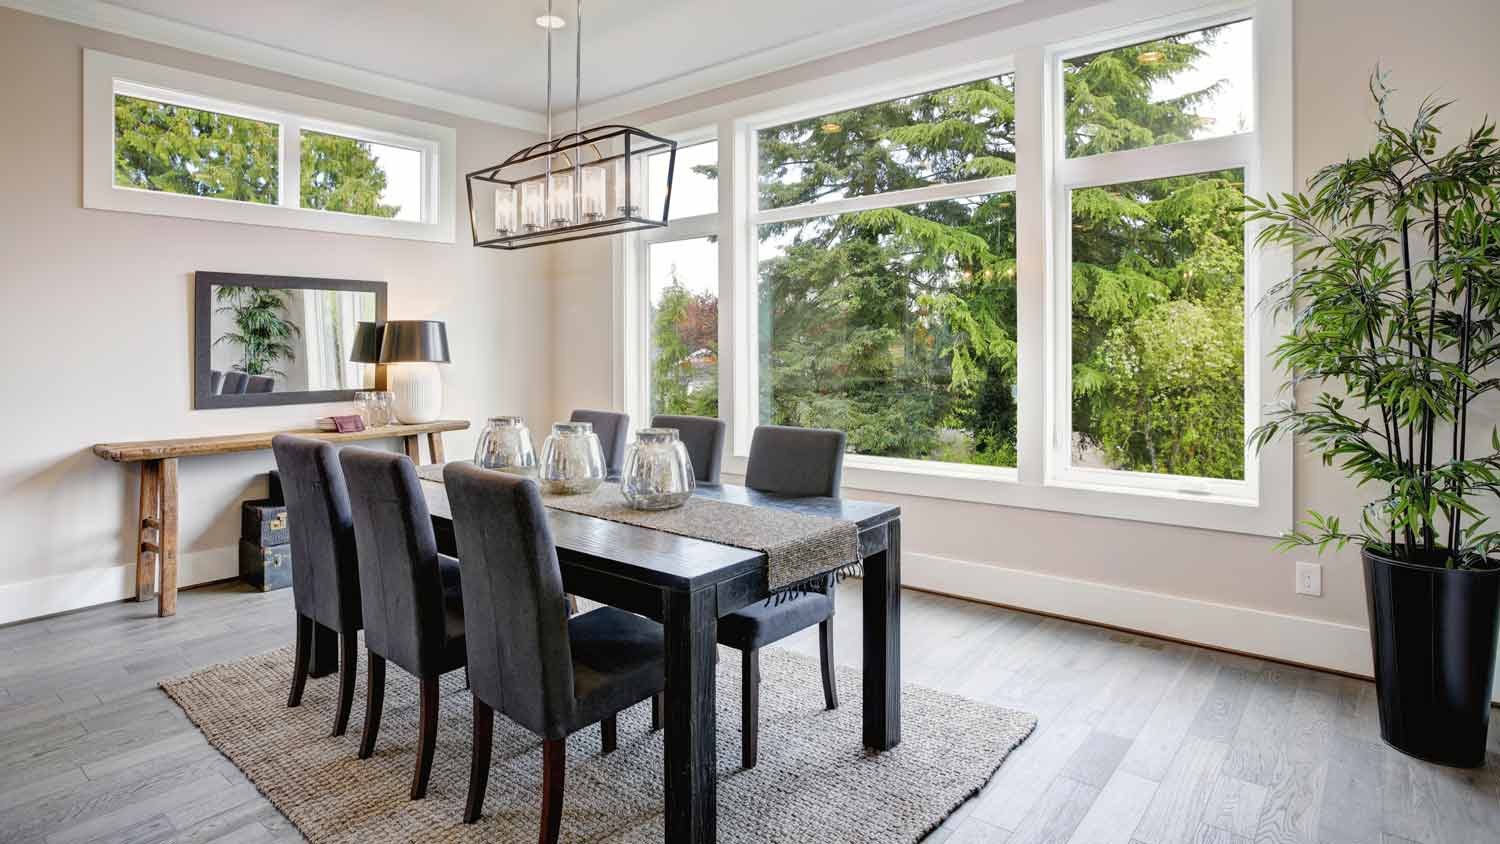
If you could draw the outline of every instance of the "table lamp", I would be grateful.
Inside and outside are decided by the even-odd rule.
[[[389,387],[394,396],[394,412],[400,423],[418,424],[437,420],[442,410],[442,380],[435,364],[450,362],[445,323],[438,321],[390,321],[385,324],[379,350],[379,363],[389,365],[388,373]]]
[[[349,361],[355,363],[376,364],[380,363],[380,352],[384,323],[362,322],[356,323],[356,330],[351,346]]]

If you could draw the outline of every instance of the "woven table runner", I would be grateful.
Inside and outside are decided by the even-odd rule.
[[[628,506],[617,483],[605,483],[592,493],[580,495],[542,495],[543,504],[551,508],[765,553],[768,560],[768,586],[773,593],[809,584],[859,562],[858,529],[856,523],[777,508],[725,502],[706,497],[692,496],[682,507],[660,511],[641,511]],[[426,480],[442,483],[442,464],[419,467],[418,475]]]

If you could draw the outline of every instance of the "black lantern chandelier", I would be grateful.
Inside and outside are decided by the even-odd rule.
[[[552,30],[562,23],[552,13],[552,0],[547,1],[547,17],[538,21],[546,30],[547,79],[546,98],[547,140],[519,150],[501,163],[465,175],[474,246],[509,250],[667,226],[677,142],[626,125],[610,124],[580,130],[578,121],[581,99],[581,0],[576,0],[577,54],[575,72],[575,130],[554,139],[552,121]]]

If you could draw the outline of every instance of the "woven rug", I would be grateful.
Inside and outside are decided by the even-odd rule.
[[[395,667],[388,672],[383,718],[375,755],[369,761],[356,759],[365,700],[363,650],[350,729],[344,737],[330,737],[337,677],[310,680],[300,708],[285,708],[292,658],[290,647],[163,682],[163,687],[201,730],[311,842],[532,841],[538,833],[542,750],[538,738],[496,714],[492,768],[482,820],[471,827],[461,824],[470,754],[471,698],[462,688],[462,671],[444,677],[435,761],[428,796],[419,802],[407,799],[414,762],[418,691],[413,679]],[[982,786],[1035,725],[1034,716],[911,685],[903,687],[903,742],[891,751],[872,755],[861,748],[860,672],[840,667],[841,709],[825,711],[816,661],[780,649],[762,651],[761,745],[756,769],[739,768],[740,664],[737,651],[721,650],[718,678],[718,841],[793,844],[916,842]],[[618,751],[603,757],[597,726],[569,737],[561,841],[654,844],[663,840],[662,734],[649,731],[649,705],[643,703],[620,714]]]
[[[543,503],[550,508],[766,553],[768,585],[772,592],[796,586],[859,561],[858,527],[852,522],[776,508],[720,501],[705,497],[692,497],[681,507],[650,512],[629,507],[618,484],[609,481],[590,493],[574,495],[543,495]],[[417,474],[422,479],[443,484],[443,463],[418,467]]]

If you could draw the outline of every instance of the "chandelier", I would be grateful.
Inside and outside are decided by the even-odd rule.
[[[625,125],[611,124],[580,130],[582,26],[580,0],[576,0],[577,54],[575,72],[574,131],[554,138],[552,115],[552,30],[563,24],[552,12],[552,0],[547,1],[547,16],[537,21],[546,31],[546,140],[517,151],[501,163],[465,174],[473,246],[511,250],[667,226],[677,142]]]

